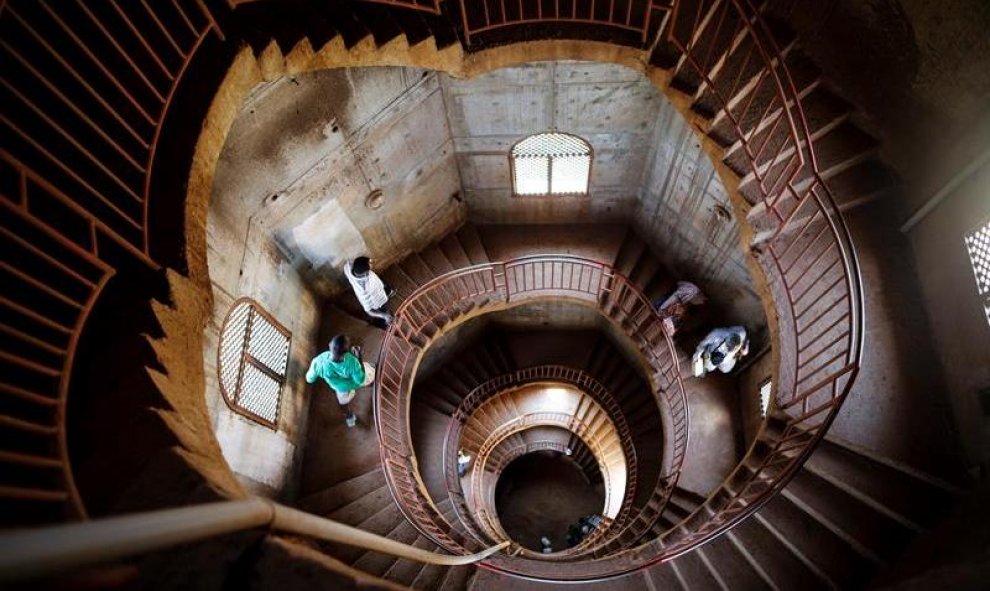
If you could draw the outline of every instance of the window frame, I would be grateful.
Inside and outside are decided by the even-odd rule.
[[[590,195],[590,184],[593,171],[595,156],[594,148],[588,140],[576,134],[552,130],[530,134],[516,141],[510,148],[508,154],[511,191],[512,197],[525,198],[571,197],[585,197]],[[587,147],[589,160],[587,180],[584,191],[576,192],[560,192],[556,193],[552,191],[553,183],[553,156],[547,156],[548,160],[547,193],[518,193],[516,189],[516,161],[518,157],[514,153],[518,145],[532,138],[543,135],[564,135],[578,140]]]
[[[282,395],[287,379],[292,340],[292,333],[258,302],[251,297],[240,297],[233,302],[227,311],[218,336],[216,373],[221,393],[225,402],[230,410],[254,422],[271,429],[277,431],[281,416]],[[261,416],[242,406],[238,402],[242,394],[241,389],[245,364],[249,364],[279,384],[275,407],[275,418],[271,420]],[[286,364],[286,371],[281,375],[250,353],[250,337],[255,315],[260,316],[285,338]],[[237,377],[234,396],[229,392],[223,378],[224,363],[223,358],[223,347],[224,335],[228,329],[234,313],[243,305],[249,306],[248,317],[241,345],[241,353],[237,371]]]

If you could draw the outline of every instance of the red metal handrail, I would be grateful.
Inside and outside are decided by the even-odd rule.
[[[0,450],[5,462],[17,464],[22,469],[60,475],[54,484],[28,486],[0,478],[1,498],[63,506],[58,518],[83,518],[87,515],[72,477],[65,432],[66,403],[79,340],[100,295],[120,263],[119,256],[107,257],[105,252],[119,250],[153,270],[160,267],[150,253],[148,212],[157,148],[176,90],[209,33],[223,37],[207,7],[196,0],[109,4],[96,9],[84,1],[69,9],[49,0],[28,2],[12,0],[0,4],[0,18],[4,24],[5,87],[13,99],[0,106],[0,122],[8,131],[0,159],[17,192],[1,200],[0,231],[24,256],[7,251],[0,265],[18,280],[5,283],[0,291],[0,306],[9,314],[0,331],[12,337],[0,350],[0,359],[18,368],[0,377],[0,396],[14,398],[38,411],[45,421],[0,415],[2,424],[30,437],[52,437],[49,454],[24,453],[21,440],[12,436]],[[38,352],[58,360],[38,362]]]
[[[668,3],[661,3],[654,0],[603,0],[589,3],[578,0],[556,0],[552,3],[547,3],[542,0],[508,0],[482,1],[460,0],[460,10],[465,41],[470,46],[473,36],[490,31],[509,27],[548,23],[598,25],[638,33],[641,43],[647,43],[651,29],[655,31],[659,29],[651,20],[653,10],[667,10],[671,8]]]
[[[414,292],[396,309],[395,320],[382,343],[375,399],[375,416],[387,482],[401,510],[421,531],[451,551],[458,552],[475,547],[476,542],[457,533],[439,513],[420,479],[410,438],[408,404],[417,366],[423,350],[430,340],[469,316],[540,298],[562,298],[598,308],[634,340],[650,369],[650,379],[660,407],[665,431],[670,437],[663,477],[669,495],[679,476],[685,453],[689,428],[686,402],[674,347],[649,299],[625,277],[604,263],[567,255],[534,255],[500,263],[491,263],[464,268],[432,279]]]
[[[771,231],[753,251],[770,284],[780,341],[774,381],[777,394],[771,418],[784,426],[779,430],[764,428],[738,467],[695,513],[659,538],[622,553],[590,563],[570,563],[565,571],[535,560],[503,557],[487,561],[485,568],[544,579],[593,580],[637,570],[684,554],[719,535],[756,512],[787,484],[823,437],[852,386],[862,360],[864,327],[862,281],[850,234],[817,164],[814,140],[808,128],[799,93],[787,69],[785,56],[757,7],[748,0],[706,0],[693,17],[675,11],[669,39],[683,54],[678,67],[700,81],[696,98],[705,97],[719,105],[713,126],[726,125],[737,142],[729,150],[742,150],[752,169],[743,181],[759,194],[756,212],[766,211],[771,219]],[[727,81],[716,75],[730,60],[740,71]],[[715,50],[721,39],[729,39],[726,47]]]

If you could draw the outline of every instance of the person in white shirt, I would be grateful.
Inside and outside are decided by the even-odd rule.
[[[717,369],[723,373],[729,373],[734,367],[737,361],[747,354],[749,349],[749,344],[745,328],[740,326],[713,329],[697,346],[692,361],[693,372],[696,377],[700,377]]]
[[[685,281],[678,281],[676,288],[667,298],[654,304],[667,332],[671,335],[675,334],[687,312],[688,307],[704,304],[706,300],[705,296],[695,284]]]
[[[390,295],[381,279],[371,270],[369,257],[362,256],[344,264],[344,272],[357,298],[365,312],[373,318],[381,320],[387,325],[392,323],[394,316],[388,308],[388,300]]]

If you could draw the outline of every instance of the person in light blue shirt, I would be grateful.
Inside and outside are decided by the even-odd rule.
[[[321,378],[335,392],[338,403],[345,413],[345,422],[349,428],[356,425],[357,420],[349,405],[358,389],[371,383],[374,378],[374,367],[360,360],[360,347],[351,347],[347,335],[336,335],[330,342],[328,350],[321,353],[312,360],[306,375],[306,381],[311,384],[316,383]]]

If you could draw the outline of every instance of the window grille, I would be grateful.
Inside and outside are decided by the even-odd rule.
[[[772,390],[772,380],[769,378],[762,382],[759,388],[760,400],[760,408],[761,416],[765,417],[768,411]]]
[[[577,136],[554,132],[531,135],[516,143],[511,150],[510,159],[514,194],[530,196],[569,195],[587,194],[588,190],[592,152],[590,144]]]
[[[990,324],[990,220],[988,220],[964,238],[976,281],[978,293],[981,298],[988,324]]]
[[[279,416],[282,387],[285,383],[291,333],[251,298],[242,298],[234,302],[222,326],[218,355],[218,371],[221,390],[229,407],[236,412],[268,427],[277,429]]]

